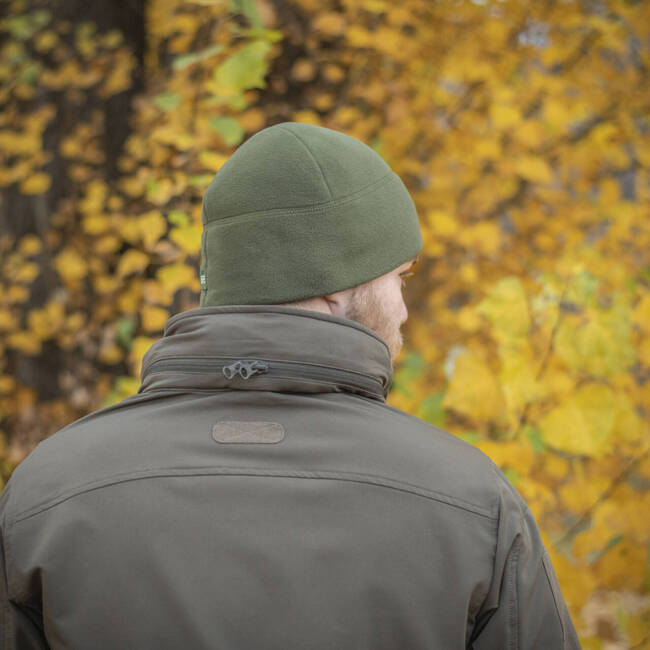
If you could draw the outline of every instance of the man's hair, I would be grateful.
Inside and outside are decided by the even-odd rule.
[[[372,287],[370,286],[374,279],[356,286],[352,288],[352,294],[350,306],[353,307],[355,302],[361,300],[365,300],[368,293]],[[305,299],[281,303],[276,303],[279,305],[306,309],[310,309],[314,301],[318,299],[318,297],[311,297]]]

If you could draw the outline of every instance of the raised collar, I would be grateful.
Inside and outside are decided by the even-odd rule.
[[[300,308],[275,305],[228,305],[198,308],[177,313],[165,323],[163,336],[150,347],[143,357],[139,393],[162,389],[218,389],[293,392],[349,392],[384,401],[390,390],[393,378],[392,360],[385,339],[368,327],[350,319]]]

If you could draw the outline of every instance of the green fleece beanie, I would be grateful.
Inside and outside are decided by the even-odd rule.
[[[239,147],[217,173],[205,191],[202,205],[201,288],[200,306],[283,303],[325,295],[359,285],[385,274],[416,256],[424,245],[413,200],[400,178],[374,150],[359,140],[336,130],[305,123],[283,122],[258,131]]]

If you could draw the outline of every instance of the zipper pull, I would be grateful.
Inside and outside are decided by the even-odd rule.
[[[243,379],[247,379],[251,376],[258,373],[263,373],[268,371],[268,363],[257,360],[239,360],[231,364],[223,367],[222,372],[228,379],[232,379],[237,372]]]

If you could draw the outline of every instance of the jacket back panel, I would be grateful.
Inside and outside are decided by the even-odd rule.
[[[491,463],[481,452],[422,421],[375,400],[345,393],[312,394],[230,390],[185,392],[155,391],[136,396],[80,419],[40,444],[15,472],[7,570],[14,600],[41,598],[30,605],[43,608],[44,631],[53,648],[248,648],[373,649],[466,648],[476,614],[489,588],[493,568],[497,519],[496,496],[489,490]],[[286,435],[277,443],[218,443],[211,437],[214,423],[231,420],[281,423]],[[21,484],[21,472],[40,478]]]

